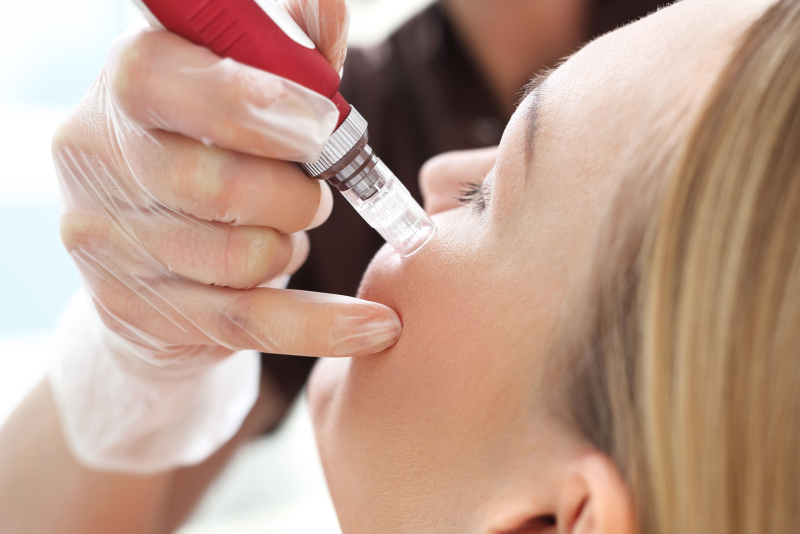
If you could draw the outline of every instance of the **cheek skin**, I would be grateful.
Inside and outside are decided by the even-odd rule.
[[[319,450],[342,529],[347,534],[369,533],[478,532],[493,498],[509,486],[508,479],[517,476],[531,428],[531,383],[555,314],[553,304],[564,287],[563,272],[551,261],[553,248],[534,226],[523,228],[516,202],[526,194],[525,182],[519,178],[526,164],[519,151],[526,132],[517,119],[508,128],[496,167],[504,177],[496,194],[492,192],[493,211],[482,216],[464,208],[435,215],[439,231],[435,240],[410,259],[402,259],[386,247],[376,256],[364,277],[359,297],[387,305],[397,311],[405,325],[399,344],[380,355],[344,361],[320,362],[308,388]]]
[[[352,360],[326,361],[317,366],[309,391],[321,457],[344,533],[485,533],[486,508],[513,485],[508,480],[536,480],[536,472],[519,477],[519,467],[537,446],[529,410],[531,379],[543,356],[543,348],[572,286],[592,259],[596,234],[628,162],[638,154],[645,131],[636,125],[662,125],[672,139],[677,133],[663,109],[689,119],[690,98],[700,102],[724,63],[713,58],[731,52],[738,30],[718,13],[736,14],[742,26],[753,21],[750,2],[734,9],[721,0],[684,1],[588,45],[549,79],[539,115],[540,119],[532,160],[525,159],[527,133],[521,107],[507,129],[498,156],[496,175],[504,177],[493,191],[488,225],[470,223],[460,210],[441,214],[437,238],[416,256],[404,261],[384,248],[364,278],[361,296],[394,307],[404,322],[404,333],[396,346],[379,355]],[[551,459],[546,455],[529,464],[546,465]],[[653,132],[653,141],[668,141]],[[527,182],[522,179],[531,163]]]
[[[536,304],[516,291],[498,291],[509,286],[496,271],[499,264],[471,225],[458,220],[464,210],[437,216],[441,236],[417,255],[404,261],[386,247],[376,256],[362,283],[360,297],[392,306],[402,317],[405,332],[396,346],[382,354],[348,361],[319,362],[309,389],[319,446],[328,481],[344,532],[471,532],[480,521],[481,505],[489,501],[490,481],[501,476],[504,462],[510,462],[508,443],[519,443],[520,421],[527,421],[525,398],[529,391],[532,340],[531,313]]]
[[[575,264],[573,222],[561,217],[565,202],[572,205],[577,199],[564,199],[565,184],[547,188],[540,175],[531,185],[523,179],[528,169],[523,150],[528,131],[519,113],[508,127],[498,157],[490,210],[480,215],[467,209],[448,211],[433,217],[440,229],[435,239],[415,256],[404,260],[386,247],[376,256],[364,277],[359,296],[389,306],[399,313],[405,327],[398,345],[379,355],[345,361],[320,362],[308,387],[319,450],[342,528],[346,534],[373,533],[480,532],[493,500],[507,491],[531,447],[531,386]]]

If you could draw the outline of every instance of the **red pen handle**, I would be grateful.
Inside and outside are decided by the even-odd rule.
[[[286,34],[254,0],[140,0],[167,30],[201,46],[208,48],[220,57],[228,57],[237,61],[288,79],[325,96],[335,103],[340,112],[340,125],[350,113],[351,107],[338,92],[340,81],[339,75],[316,48],[312,49],[305,47]]]

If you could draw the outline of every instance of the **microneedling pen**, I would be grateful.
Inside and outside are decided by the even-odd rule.
[[[410,256],[422,248],[435,235],[436,227],[405,187],[377,157],[368,144],[367,122],[339,93],[340,77],[282,6],[273,0],[198,0],[132,0],[152,26],[163,28],[217,54],[288,79],[319,93],[333,101],[340,113],[339,123],[316,163],[298,165],[311,177],[327,181],[341,192],[366,221],[402,256]]]

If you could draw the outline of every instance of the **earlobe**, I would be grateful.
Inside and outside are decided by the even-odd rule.
[[[599,452],[593,452],[575,461],[560,492],[556,518],[559,534],[636,534],[634,506],[631,493],[618,468],[609,457]]]

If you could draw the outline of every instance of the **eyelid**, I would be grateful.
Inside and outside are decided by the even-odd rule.
[[[457,200],[463,204],[479,211],[485,210],[487,206],[489,198],[488,189],[486,186],[486,179],[481,183],[469,182],[461,183],[461,190]]]
[[[473,183],[461,183],[461,189],[459,194],[456,198],[461,204],[471,206],[480,207],[480,203],[483,201],[482,188],[481,184]]]

